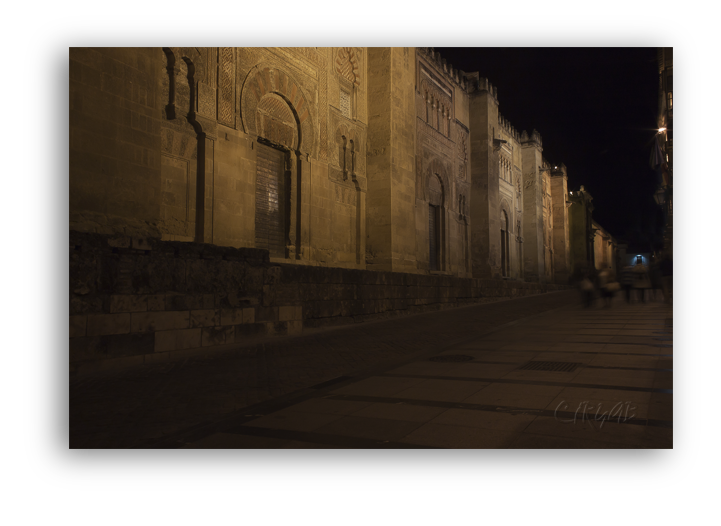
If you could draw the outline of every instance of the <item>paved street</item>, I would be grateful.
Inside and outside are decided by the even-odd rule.
[[[672,309],[660,302],[626,304],[617,297],[612,308],[582,309],[577,291],[567,291],[314,332],[220,355],[70,379],[70,446],[76,448],[178,447],[193,448],[672,448]]]

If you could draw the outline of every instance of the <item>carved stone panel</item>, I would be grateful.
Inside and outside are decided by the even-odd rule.
[[[359,86],[361,82],[361,74],[358,53],[354,48],[348,47],[343,47],[338,50],[335,60],[335,70],[340,76],[348,80],[354,85]]]
[[[469,156],[469,151],[468,146],[469,140],[468,133],[459,126],[457,126],[457,133],[458,141],[456,145],[457,156],[458,174],[459,179],[463,181],[467,181],[467,172]]]
[[[241,95],[242,120],[246,133],[260,135],[258,127],[261,122],[270,122],[258,117],[258,109],[261,102],[267,95],[273,94],[273,100],[282,99],[290,109],[299,132],[299,143],[296,147],[304,153],[315,154],[314,146],[317,142],[313,120],[313,110],[315,105],[295,78],[282,68],[269,65],[258,65],[249,72],[243,84]],[[273,113],[273,108],[264,106],[261,112],[269,116]],[[317,90],[317,84],[313,82],[311,94]],[[279,121],[286,122],[286,114]],[[269,101],[263,104],[273,104]]]
[[[198,114],[207,117],[211,119],[215,119],[215,111],[216,107],[215,92],[214,88],[202,82],[198,82]]]
[[[218,87],[218,120],[222,123],[232,127],[234,126],[234,95],[235,65],[234,48],[226,48],[219,48]]]
[[[287,102],[279,96],[274,94],[268,94],[263,97],[258,105],[256,112],[256,127],[258,135],[276,143],[287,147],[293,150],[297,148],[297,139],[298,135],[296,122],[293,114]]]

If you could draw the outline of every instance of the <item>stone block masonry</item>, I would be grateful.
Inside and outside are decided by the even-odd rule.
[[[155,362],[198,352],[245,347],[256,344],[269,337],[301,334],[306,329],[340,325],[565,289],[557,285],[463,278],[441,275],[425,275],[310,266],[270,262],[268,251],[259,249],[223,247],[208,244],[144,239],[118,243],[117,236],[70,231],[70,284],[69,324],[71,373]]]

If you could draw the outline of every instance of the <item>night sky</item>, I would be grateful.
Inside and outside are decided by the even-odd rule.
[[[649,165],[658,109],[658,73],[655,48],[435,48],[453,67],[468,72],[478,72],[498,88],[499,112],[519,131],[537,129],[543,138],[543,156],[553,164],[565,163],[568,169],[569,190],[577,190],[583,184],[594,198],[594,219],[621,241],[626,241],[638,250],[646,250],[648,245],[660,245],[662,218],[659,208],[652,199],[656,186],[655,174]]]

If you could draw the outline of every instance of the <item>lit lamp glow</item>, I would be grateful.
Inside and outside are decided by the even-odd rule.
[[[665,132],[667,130],[665,129],[667,128],[663,127],[659,129],[658,132],[661,133]]]

